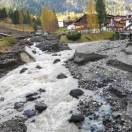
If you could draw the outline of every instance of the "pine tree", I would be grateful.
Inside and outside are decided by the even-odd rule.
[[[107,23],[106,22],[106,12],[104,0],[96,0],[96,8],[98,16],[98,19],[100,31],[101,31],[102,25],[103,24]]]
[[[87,16],[88,28],[91,29],[97,29],[98,27],[98,21],[96,9],[95,1],[93,0],[89,0],[87,10]]]

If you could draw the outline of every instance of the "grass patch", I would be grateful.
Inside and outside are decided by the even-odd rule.
[[[34,31],[33,27],[31,25],[23,24],[25,25],[17,24],[5,23],[2,21],[0,21],[0,24],[9,29],[19,31],[32,32]],[[24,30],[23,31],[23,29],[24,29]]]
[[[10,47],[16,43],[16,39],[12,37],[1,37],[0,40],[0,50],[2,50],[6,49]]]
[[[108,40],[112,38],[114,34],[114,32],[103,32],[101,33],[96,33],[82,34],[80,39],[76,41],[74,41],[68,40],[66,36],[65,35],[61,36],[60,41],[63,42],[67,43],[78,42],[86,42],[95,41],[104,40]]]

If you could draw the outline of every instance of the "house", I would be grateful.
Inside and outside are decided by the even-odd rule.
[[[88,30],[88,24],[87,19],[87,15],[86,14],[84,15],[74,22],[76,32],[77,31],[84,31]]]
[[[107,18],[107,22],[106,26],[107,30],[121,31],[123,30],[126,25],[126,18],[128,17],[124,16],[122,16],[116,15],[118,16],[108,15]]]
[[[72,30],[80,32],[88,30],[87,23],[87,15],[86,14],[84,15],[79,18],[75,20],[65,22],[64,26],[65,24],[65,27],[67,27],[67,29],[71,31]]]

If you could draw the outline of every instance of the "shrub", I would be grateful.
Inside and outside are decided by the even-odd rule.
[[[81,37],[81,33],[77,32],[70,32],[67,34],[67,38],[70,40],[75,41],[80,39]]]

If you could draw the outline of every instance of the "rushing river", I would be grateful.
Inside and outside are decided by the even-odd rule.
[[[78,132],[78,131],[77,127],[73,124],[69,124],[68,120],[71,116],[70,111],[73,110],[76,106],[78,102],[79,101],[73,98],[69,95],[70,90],[74,89],[78,87],[78,81],[72,77],[68,70],[64,67],[64,62],[73,56],[74,52],[74,50],[61,51],[62,52],[57,53],[57,56],[53,56],[53,54],[51,54],[45,53],[41,51],[34,46],[30,46],[32,47],[26,47],[26,51],[33,57],[34,57],[36,61],[21,66],[7,74],[6,76],[0,79],[0,96],[5,98],[4,102],[0,102],[0,114],[1,122],[2,122],[11,118],[15,116],[21,116],[23,112],[18,112],[14,110],[14,103],[17,102],[21,101],[25,101],[25,96],[26,94],[31,92],[35,92],[41,88],[46,90],[46,92],[40,95],[41,97],[36,101],[42,101],[46,103],[48,107],[46,111],[39,115],[34,117],[33,119],[29,119],[26,123],[27,127],[27,132]],[[34,102],[29,102],[25,104],[24,110],[29,109],[33,109],[34,105]],[[60,79],[60,80],[56,78],[59,73],[64,73],[68,78],[64,79]],[[28,70],[20,75],[20,70],[23,68],[27,68]],[[55,59],[59,59],[62,61],[54,65],[53,63]],[[39,66],[43,68],[41,69],[37,69],[36,66]],[[35,50],[37,54],[35,54],[31,51]],[[35,118],[35,122],[30,123]]]

